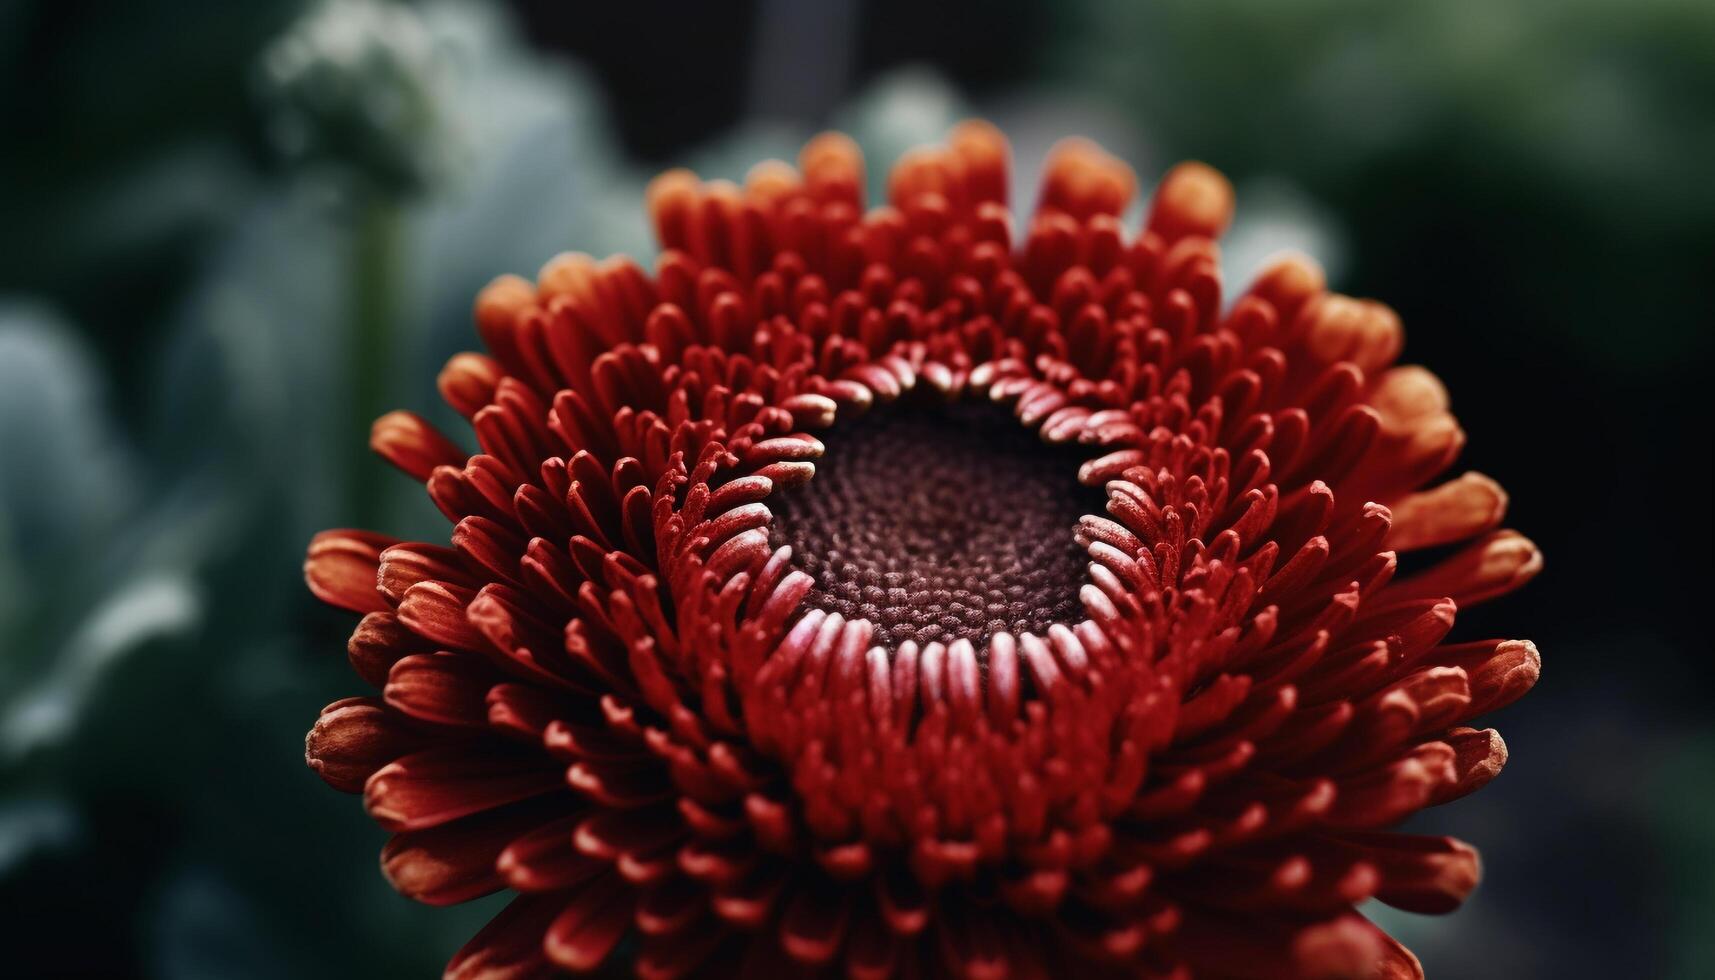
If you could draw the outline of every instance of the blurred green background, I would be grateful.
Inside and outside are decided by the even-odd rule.
[[[1438,920],[1381,914],[1440,978],[1715,976],[1715,686],[1704,613],[1710,588],[1710,285],[1715,259],[1715,6],[1703,0],[1069,2],[829,2],[433,3],[162,0],[11,0],[0,7],[0,718],[0,943],[6,976],[209,978],[432,976],[494,904],[435,911],[394,896],[375,869],[382,832],[302,766],[302,734],[323,704],[358,690],[342,655],[350,617],[317,606],[298,579],[303,546],[318,528],[358,524],[434,539],[447,532],[420,489],[366,454],[369,419],[398,406],[453,424],[434,396],[433,375],[449,354],[475,345],[468,312],[476,289],[498,272],[530,272],[560,249],[652,255],[639,202],[644,181],[666,164],[731,178],[829,124],[851,130],[880,165],[970,112],[987,114],[1014,138],[1018,204],[1029,204],[1041,155],[1059,136],[1088,134],[1135,164],[1146,187],[1177,159],[1201,157],[1235,177],[1241,209],[1222,261],[1240,278],[1282,246],[1320,255],[1337,289],[1390,301],[1408,324],[1407,357],[1439,372],[1472,439],[1462,463],[1498,478],[1513,494],[1512,522],[1544,547],[1548,570],[1523,594],[1461,616],[1462,636],[1529,635],[1545,653],[1538,691],[1496,719],[1513,752],[1509,771],[1486,792],[1415,823],[1480,845],[1488,878],[1462,912]]]

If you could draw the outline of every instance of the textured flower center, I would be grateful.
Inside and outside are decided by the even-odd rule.
[[[1081,456],[1076,450],[1048,445],[1004,412],[975,402],[949,405],[912,405],[875,411],[826,434],[827,451],[809,484],[771,498],[775,544],[790,544],[798,564],[816,580],[806,605],[875,624],[875,642],[891,649],[910,639],[922,644],[968,639],[979,647],[997,631],[1040,633],[1055,623],[1072,623],[1084,618],[1077,598],[1087,558],[1072,536],[1081,515],[1101,512],[1102,497],[1074,479]]]

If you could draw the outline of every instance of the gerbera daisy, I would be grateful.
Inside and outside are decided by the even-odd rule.
[[[1288,258],[1224,302],[1214,243],[1232,214],[1231,186],[1210,167],[1185,163],[1163,178],[1140,233],[1118,220],[1137,188],[1130,169],[1085,141],[1059,145],[1021,236],[1007,211],[1008,147],[993,127],[971,122],[893,167],[887,204],[865,210],[860,152],[836,133],[812,140],[797,165],[762,163],[741,186],[670,171],[650,186],[647,203],[664,251],[652,276],[628,258],[555,257],[533,282],[502,276],[475,303],[486,353],[454,356],[438,387],[476,431],[475,456],[408,412],[375,423],[372,447],[418,481],[454,525],[449,547],[339,529],[314,539],[305,572],[318,597],[364,615],[348,647],[353,668],[380,693],[330,704],[307,737],[309,764],[392,832],[382,870],[403,894],[438,905],[509,889],[517,896],[447,967],[449,978],[518,977],[619,964],[645,977],[718,974],[1245,977],[1419,975],[1415,957],[1353,910],[1371,897],[1414,912],[1450,911],[1478,881],[1477,854],[1463,842],[1388,831],[1414,811],[1471,793],[1499,772],[1507,753],[1498,734],[1465,724],[1524,693],[1540,666],[1528,641],[1444,644],[1456,607],[1514,589],[1540,566],[1533,545],[1500,525],[1506,496],[1477,473],[1430,486],[1463,444],[1440,383],[1424,369],[1396,366],[1401,324],[1385,306],[1329,293],[1313,264]]]

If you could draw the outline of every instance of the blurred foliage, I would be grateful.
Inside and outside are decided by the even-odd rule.
[[[258,86],[267,109],[266,132],[278,152],[297,165],[320,164],[337,169],[368,193],[407,192],[423,189],[444,171],[453,148],[441,117],[445,94],[436,90],[448,81],[437,61],[438,52],[422,20],[407,7],[370,0],[326,0],[269,45],[262,55]]]
[[[1353,224],[1354,237],[1394,249],[1362,255],[1364,277],[1391,278],[1399,267],[1412,265],[1426,283],[1447,285],[1471,274],[1560,287],[1528,296],[1541,318],[1526,328],[1640,372],[1709,347],[1707,330],[1685,311],[1697,308],[1704,286],[1715,207],[1715,186],[1705,177],[1706,161],[1715,155],[1715,6],[1701,0],[1531,0],[1374,3],[1367,0],[1168,0],[1141,4],[1120,0],[1080,0],[1056,56],[1061,70],[1133,109],[1163,141],[1236,175],[1287,172]],[[1654,317],[1649,343],[1609,345],[1606,325]]]
[[[430,976],[496,904],[431,911],[396,896],[374,870],[382,836],[353,800],[327,791],[301,763],[301,736],[323,704],[359,690],[342,656],[351,617],[314,604],[298,579],[303,546],[317,529],[355,523],[433,539],[446,528],[420,488],[367,455],[368,421],[385,408],[407,407],[460,432],[432,385],[445,358],[472,345],[471,298],[496,273],[530,272],[561,249],[653,254],[640,201],[651,172],[620,150],[599,80],[528,45],[503,9],[471,2],[25,0],[0,7],[0,103],[13,138],[0,150],[0,717],[0,929],[11,975],[226,977]],[[1242,206],[1222,259],[1240,280],[1282,246],[1319,255],[1338,283],[1373,288],[1406,311],[1413,354],[1434,363],[1483,422],[1471,459],[1513,488],[1520,518],[1548,549],[1551,577],[1493,621],[1548,623],[1549,690],[1515,708],[1502,725],[1526,766],[1426,828],[1464,833],[1485,846],[1496,878],[1461,916],[1387,921],[1455,975],[1571,975],[1636,962],[1699,977],[1711,963],[1698,916],[1709,908],[1707,795],[1709,751],[1690,660],[1697,579],[1628,575],[1626,560],[1575,555],[1630,515],[1624,498],[1587,505],[1563,495],[1565,460],[1590,447],[1630,447],[1629,476],[1641,486],[1707,485],[1708,457],[1684,459],[1690,372],[1707,362],[1705,279],[1715,188],[1699,172],[1715,146],[1715,14],[1690,0],[1422,4],[1080,1],[1027,34],[1044,52],[1000,90],[992,58],[949,54],[945,65],[981,64],[979,106],[1014,139],[1017,205],[1028,207],[1041,159],[1054,139],[1081,132],[1135,162],[1146,186],[1179,156],[1203,156],[1236,175]],[[876,76],[826,119],[752,119],[694,147],[650,134],[706,175],[739,179],[759,159],[792,156],[821,123],[848,129],[865,148],[873,197],[881,197],[887,161],[971,111],[973,100],[937,71],[917,67]],[[1604,669],[1615,650],[1651,650],[1656,671],[1617,687]],[[1688,548],[1661,533],[1636,542],[1630,561],[1665,568]],[[867,51],[906,14],[885,3],[857,14]],[[1580,397],[1643,407],[1563,422]],[[632,53],[629,71],[650,54],[648,31],[603,39]],[[1687,514],[1679,533],[1707,539],[1708,515]],[[1520,822],[1541,800],[1558,807],[1553,821]],[[661,124],[636,113],[620,122],[633,132]]]
[[[1675,893],[1683,898],[1668,912],[1675,935],[1681,940],[1670,953],[1669,980],[1694,980],[1715,975],[1715,935],[1706,926],[1715,915],[1715,877],[1708,873],[1715,865],[1715,835],[1709,831],[1715,824],[1715,736],[1707,731],[1672,748],[1653,791],[1679,804],[1661,808],[1654,816],[1663,825],[1655,828],[1666,848],[1679,857],[1673,868]]]

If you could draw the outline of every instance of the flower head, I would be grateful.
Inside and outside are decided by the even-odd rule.
[[[478,297],[475,318],[489,354],[459,354],[440,375],[440,392],[475,428],[476,456],[405,412],[376,423],[373,448],[425,485],[453,526],[450,548],[343,529],[316,537],[305,569],[312,591],[364,616],[349,644],[352,666],[381,693],[331,704],[308,736],[309,764],[392,832],[383,871],[405,895],[445,904],[508,888],[518,896],[448,966],[457,979],[587,970],[624,956],[639,975],[739,974],[1281,976],[1416,975],[1416,959],[1352,909],[1370,898],[1424,913],[1453,909],[1477,882],[1476,853],[1459,841],[1389,832],[1405,816],[1480,788],[1506,760],[1500,736],[1465,723],[1516,698],[1536,679],[1538,655],[1526,641],[1444,644],[1457,605],[1497,596],[1531,577],[1540,562],[1531,543],[1499,527],[1505,494],[1475,473],[1422,489],[1449,465],[1464,439],[1432,374],[1399,366],[1400,321],[1383,305],[1333,295],[1307,260],[1285,259],[1225,303],[1213,246],[1234,204],[1225,178],[1197,163],[1167,174],[1138,233],[1117,220],[1137,189],[1132,171],[1091,144],[1069,141],[1052,153],[1036,212],[1019,234],[1006,207],[1009,150],[993,128],[970,122],[892,169],[888,203],[865,211],[859,150],[838,134],[816,138],[795,167],[765,162],[740,186],[672,171],[652,184],[647,200],[664,252],[652,276],[628,259],[561,255],[532,282],[503,276]],[[1397,578],[1400,553],[1431,549],[1439,558]]]

